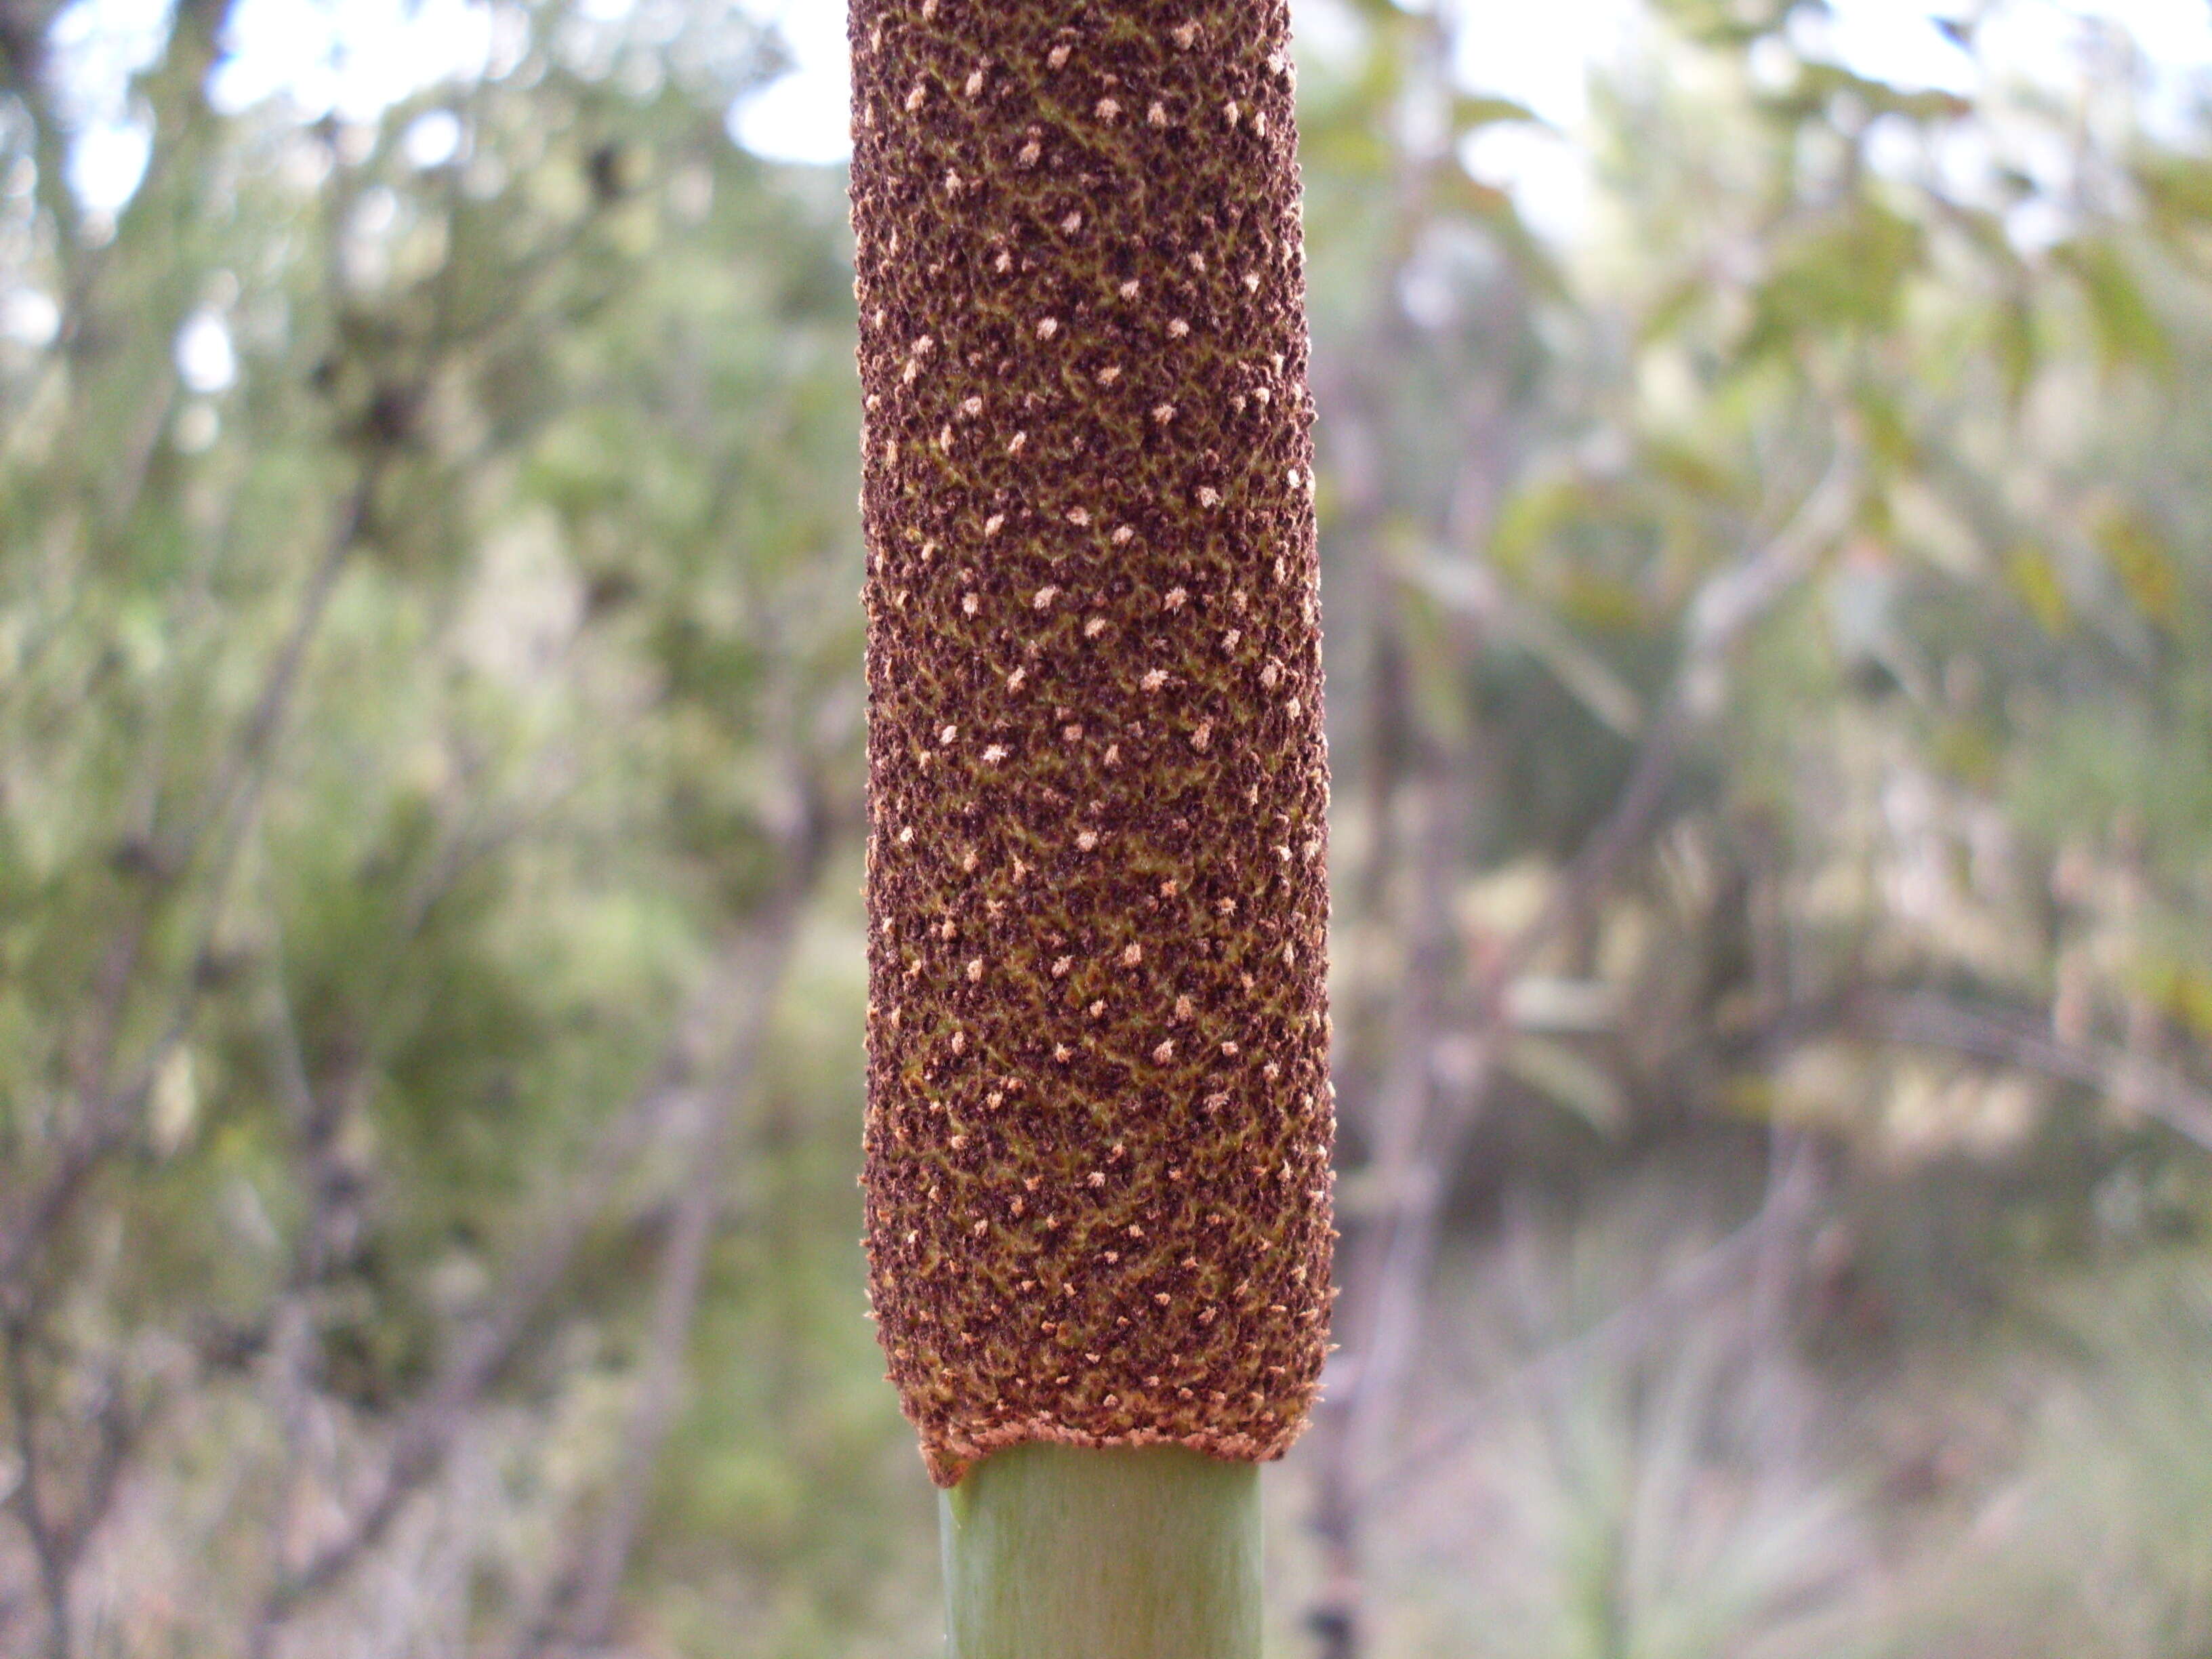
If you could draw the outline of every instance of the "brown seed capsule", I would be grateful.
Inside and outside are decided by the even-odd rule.
[[[1304,317],[1297,210],[1284,0],[1007,0],[947,9],[959,27],[919,27],[927,0],[853,0],[854,157],[868,579],[870,1003],[866,1177],[871,1301],[895,1383],[940,1485],[995,1448],[1039,1438],[1091,1446],[1173,1441],[1226,1458],[1279,1456],[1302,1426],[1327,1350],[1330,1212],[1325,1126],[1327,1020],[1325,812]],[[1054,1286],[1048,1328],[1005,1315],[1038,1284]],[[1074,200],[1053,172],[1078,156],[1090,178]],[[989,1092],[988,1151],[951,1138],[973,1134]]]

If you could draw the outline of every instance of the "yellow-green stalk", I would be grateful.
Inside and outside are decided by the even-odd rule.
[[[1282,0],[853,0],[854,177],[869,569],[869,1088],[866,1183],[872,1303],[900,1396],[946,1503],[957,1653],[1049,1652],[995,1613],[962,1636],[962,1607],[1078,1616],[1068,1595],[1133,1628],[1167,1607],[1218,1608],[1172,1649],[1085,1647],[1090,1653],[1243,1654],[1224,1598],[1243,1547],[1168,1551],[1150,1592],[1037,1587],[1086,1553],[1138,1551],[1200,1513],[1222,1538],[1250,1534],[1255,1462],[1280,1456],[1304,1425],[1328,1346],[1331,1111],[1326,1074],[1325,762],[1292,84]]]

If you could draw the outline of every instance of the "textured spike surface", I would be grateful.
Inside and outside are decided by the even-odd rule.
[[[1171,1443],[1239,1460],[1279,1456],[1304,1425],[1327,1350],[1333,1114],[1326,1074],[1326,771],[1292,83],[1283,0],[855,0],[850,10],[869,629],[869,1004],[866,1191],[872,1304],[901,1399],[940,1486],[990,1450],[1030,1440],[1101,1446]]]

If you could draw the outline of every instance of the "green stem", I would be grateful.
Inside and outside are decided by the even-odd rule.
[[[948,1613],[948,1659],[1257,1659],[1261,1650],[1261,1509],[1258,1466],[1213,1459],[1176,1446],[1103,1450],[1030,1443],[988,1456],[939,1500]]]

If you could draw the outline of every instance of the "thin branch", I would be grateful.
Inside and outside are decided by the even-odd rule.
[[[1426,1021],[1404,1042],[1381,1094],[1404,1103],[1385,1116],[1372,1168],[1382,1211],[1360,1226],[1352,1272],[1367,1320],[1350,1364],[1336,1365],[1325,1413],[1334,1429],[1317,1510],[1333,1583],[1313,1614],[1330,1659],[1349,1659],[1359,1649],[1357,1534],[1375,1483],[1362,1477],[1390,1430],[1399,1386],[1423,1324],[1421,1304],[1436,1255],[1446,1179],[1492,1084],[1498,1049],[1513,1026],[1510,990],[1532,961],[1608,890],[1663,810],[1692,726],[1717,703],[1725,659],[1747,630],[1804,577],[1846,522],[1856,496],[1860,464],[1856,444],[1840,438],[1826,471],[1783,527],[1745,558],[1709,579],[1687,608],[1677,671],[1664,699],[1644,725],[1626,781],[1607,816],[1577,853],[1537,915],[1474,974],[1468,999],[1471,1030],[1461,1036],[1455,1064],[1443,1065],[1450,1033]],[[1428,914],[1443,915],[1449,853],[1421,882]],[[1428,969],[1417,969],[1411,994],[1417,1007],[1436,1000]]]
[[[93,1174],[134,1132],[161,1065],[188,1028],[204,986],[200,969],[222,915],[229,878],[246,843],[254,806],[270,774],[267,761],[276,732],[296,689],[301,665],[343,567],[357,544],[380,467],[372,461],[339,515],[328,547],[303,595],[299,611],[234,750],[204,797],[202,809],[169,854],[157,859],[149,890],[103,961],[99,1019],[82,1070],[99,1084],[88,1109],[44,1180],[13,1206],[12,1224],[0,1230],[0,1286],[18,1285],[44,1244],[72,1208]],[[109,1084],[130,987],[142,963],[155,906],[185,878],[218,824],[222,830],[208,863],[206,913],[162,1028],[130,1082],[118,1091]]]
[[[1837,1012],[1837,1023],[1903,1043],[1935,1048],[2040,1074],[2094,1091],[2149,1117],[2204,1150],[2212,1152],[2212,1095],[2170,1068],[2111,1047],[2063,1043],[2014,1013],[1966,1006],[1926,992],[1863,994],[1846,998]]]
[[[0,1364],[4,1365],[9,1413],[13,1423],[19,1472],[12,1503],[32,1547],[46,1613],[46,1659],[68,1659],[72,1650],[70,1599],[71,1565],[62,1532],[47,1510],[37,1435],[38,1409],[30,1369],[30,1327],[27,1315],[11,1314],[0,1326]]]
[[[1437,776],[1415,871],[1419,907],[1394,1060],[1376,1092],[1373,1149],[1364,1173],[1380,1211],[1361,1231],[1359,1259],[1350,1264],[1364,1323],[1351,1347],[1358,1360],[1349,1376],[1339,1376],[1349,1468],[1364,1468],[1379,1450],[1395,1407],[1398,1385],[1422,1322],[1419,1303],[1428,1274],[1443,1195],[1441,1170],[1481,1098],[1491,1058],[1486,1047],[1467,1065],[1449,1068],[1438,1064],[1451,1012],[1447,994],[1455,952],[1449,906],[1441,900],[1449,890],[1464,823],[1462,811],[1477,793],[1468,775],[1477,759],[1471,750]]]
[[[301,1568],[283,1572],[269,1593],[252,1650],[264,1653],[276,1627],[341,1580],[382,1538],[408,1498],[439,1468],[467,1408],[502,1369],[539,1309],[562,1278],[583,1237],[678,1097],[678,1074],[665,1062],[644,1088],[604,1127],[565,1187],[544,1206],[488,1312],[453,1339],[433,1379],[403,1414],[371,1494],[337,1536],[325,1542]]]
[[[253,1637],[253,1651],[267,1652],[278,1627],[338,1583],[382,1540],[408,1500],[441,1468],[475,1402],[510,1361],[526,1331],[567,1272],[587,1231],[688,1080],[702,1076],[732,1080],[741,1045],[726,1039],[726,1011],[734,1003],[750,1008],[773,989],[753,978],[767,944],[766,963],[779,969],[799,913],[829,853],[824,819],[817,812],[807,818],[778,888],[747,921],[703,987],[645,1089],[609,1121],[568,1184],[545,1206],[488,1314],[456,1337],[430,1382],[404,1413],[370,1495],[341,1533],[325,1542],[301,1566],[282,1573],[266,1597]]]
[[[1420,1216],[1432,1211],[1433,1167],[1421,1158],[1431,1138],[1436,1037],[1449,1017],[1445,992],[1455,973],[1457,948],[1444,897],[1473,792],[1455,773],[1475,757],[1471,741],[1450,763],[1431,756],[1430,817],[1415,863],[1409,992],[1392,1012],[1390,1054],[1364,1103],[1366,1079],[1345,1075],[1346,1106],[1364,1105],[1370,1139],[1368,1173],[1382,1208],[1346,1219],[1342,1279],[1357,1294],[1346,1312],[1364,1322],[1353,1344],[1356,1368],[1336,1364],[1316,1417],[1321,1450],[1312,1521],[1321,1545],[1323,1581],[1306,1614],[1324,1659],[1354,1659],[1365,1639],[1363,1466],[1389,1419],[1398,1360],[1419,1322]],[[1402,610],[1376,542],[1393,506],[1383,461],[1392,371],[1421,349],[1395,289],[1413,256],[1424,202],[1438,172],[1452,164],[1448,144],[1419,154],[1401,147],[1385,257],[1375,264],[1374,332],[1365,352],[1316,371],[1345,378],[1334,405],[1352,414],[1346,468],[1346,535],[1370,556],[1354,563],[1376,577],[1364,596],[1373,607],[1376,672],[1370,677],[1368,865],[1358,885],[1371,908],[1380,904],[1393,861],[1396,774],[1412,739],[1402,664]],[[1472,464],[1455,491],[1450,515],[1454,530],[1492,516],[1510,453],[1498,441],[1508,398],[1501,390],[1473,403],[1476,431],[1492,441],[1471,442]],[[1441,11],[1412,24],[1424,47],[1407,66],[1414,78],[1434,77],[1452,56],[1454,20]]]
[[[343,502],[323,555],[311,574],[292,625],[236,741],[228,749],[221,769],[204,793],[201,805],[174,846],[159,850],[162,868],[180,872],[193,862],[216,823],[243,816],[268,775],[267,760],[279,727],[290,706],[307,652],[338,580],[362,536],[374,495],[385,468],[380,450],[364,463],[359,480]]]
[[[647,1359],[623,1434],[613,1487],[595,1533],[580,1547],[565,1647],[589,1653],[607,1641],[663,1446],[675,1414],[708,1251],[722,1203],[728,1154],[739,1107],[754,1075],[773,1000],[791,949],[795,916],[789,910],[757,933],[750,977],[757,988],[744,1006],[720,1066],[704,1093],[704,1118],[690,1151],[690,1176],[668,1235],[655,1293]],[[533,1659],[543,1645],[526,1639],[517,1659]]]
[[[2039,1073],[2122,1098],[2198,1146],[2212,1151],[2212,1095],[2172,1072],[2113,1050],[2061,1043],[2028,1027],[2014,1014],[1967,1006],[1928,993],[1873,993],[1790,1009],[1777,1022],[1773,1033],[1778,1042],[1806,1041],[1837,1027],[1911,1045],[1930,1047]],[[1805,1160],[1794,1158],[1762,1210],[1668,1278],[1569,1340],[1534,1358],[1482,1392],[1448,1424],[1411,1446],[1376,1476],[1366,1494],[1371,1499],[1392,1496],[1432,1474],[1480,1431],[1483,1416],[1503,1397],[1557,1380],[1600,1354],[1636,1346],[1661,1316],[1670,1316],[1717,1290],[1735,1268],[1754,1266],[1778,1224],[1802,1212],[1810,1194]]]
[[[1370,1321],[1370,1334],[1401,1345],[1411,1337],[1399,1327],[1417,1320],[1418,1279],[1426,1274],[1449,1156],[1486,1091],[1499,1042],[1512,1024],[1510,990],[1532,959],[1609,888],[1632,851],[1649,835],[1672,787],[1699,697],[1698,678],[1717,672],[1732,646],[1805,574],[1846,520],[1858,486],[1856,447],[1840,441],[1828,469],[1785,526],[1749,557],[1711,578],[1689,606],[1683,653],[1672,690],[1647,725],[1626,781],[1607,817],[1577,853],[1536,917],[1510,939],[1478,975],[1474,990],[1473,1048],[1458,1066],[1461,1087],[1425,1094],[1449,1100],[1450,1109],[1435,1114],[1424,1108],[1411,1128],[1419,1156],[1405,1148],[1384,1162],[1382,1200],[1391,1206],[1384,1267],[1371,1293],[1382,1299]],[[1401,1064],[1427,1073],[1436,1066],[1434,1041],[1407,1045]],[[1352,1394],[1367,1393],[1374,1359],[1363,1351],[1353,1375]],[[1425,890],[1440,893],[1441,874],[1431,873]],[[1382,1366],[1386,1382],[1396,1366]]]
[[[1751,557],[1711,579],[1690,606],[1682,659],[1673,689],[1648,724],[1624,787],[1606,819],[1578,850],[1539,914],[1506,944],[1477,979],[1474,1047],[1458,1068],[1466,1076],[1460,1104],[1426,1135],[1430,1179],[1398,1180],[1386,1193],[1402,1212],[1432,1212],[1441,1203],[1437,1137],[1452,1142],[1486,1091],[1500,1035],[1512,1024],[1507,995],[1530,961],[1608,889],[1629,854],[1647,836],[1672,786],[1689,727],[1698,674],[1713,671],[1735,643],[1810,567],[1847,516],[1856,488],[1858,460],[1852,447],[1840,443],[1828,470],[1784,528]],[[1423,1045],[1411,1063],[1433,1067],[1432,1045]]]
[[[132,1413],[118,1360],[105,1381],[96,1419],[98,1438],[78,1511],[62,1535],[67,1559],[73,1565],[82,1556],[112,1506],[131,1451],[135,1449],[150,1412]]]
[[[1597,1358],[1633,1350],[1650,1340],[1661,1320],[1674,1318],[1723,1287],[1736,1273],[1755,1267],[1761,1249],[1777,1226],[1802,1215],[1810,1198],[1809,1184],[1794,1169],[1770,1194],[1757,1212],[1711,1246],[1583,1330],[1533,1357],[1462,1404],[1449,1420],[1397,1455],[1372,1478],[1364,1494],[1370,1502],[1397,1496],[1443,1470],[1449,1459],[1476,1437],[1504,1400],[1564,1382]]]
[[[1477,990],[1486,1025],[1501,1022],[1503,1000],[1532,960],[1608,888],[1627,857],[1650,831],[1673,785],[1693,719],[1717,702],[1724,659],[1747,630],[1813,568],[1820,553],[1846,526],[1859,484],[1861,460],[1855,443],[1840,440],[1827,470],[1786,525],[1752,556],[1709,579],[1689,605],[1679,665],[1670,690],[1645,726],[1624,787],[1606,818],[1577,851],[1537,916],[1500,951]]]
[[[112,1359],[97,1385],[98,1404],[91,1414],[94,1438],[72,1513],[62,1514],[39,1439],[39,1401],[31,1368],[36,1315],[18,1310],[0,1318],[0,1370],[4,1370],[6,1404],[15,1443],[17,1469],[15,1482],[0,1498],[0,1506],[15,1510],[29,1541],[37,1568],[38,1590],[46,1613],[48,1659],[64,1659],[76,1650],[70,1595],[77,1566],[112,1507],[122,1474],[150,1412],[135,1414],[130,1407],[121,1358]],[[14,1616],[14,1607],[0,1605],[0,1632]]]

